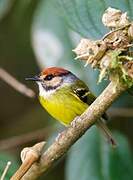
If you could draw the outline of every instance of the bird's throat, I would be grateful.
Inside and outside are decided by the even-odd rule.
[[[45,99],[49,98],[49,96],[50,96],[54,93],[56,92],[56,88],[51,89],[53,88],[49,89],[47,89],[43,87],[43,85],[39,82],[38,81],[39,91],[39,96],[44,98]]]

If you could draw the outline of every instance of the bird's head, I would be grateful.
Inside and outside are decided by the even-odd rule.
[[[38,84],[39,88],[39,94],[42,96],[47,96],[49,94],[53,93],[58,89],[66,85],[68,85],[74,83],[74,82],[77,78],[76,76],[69,71],[65,69],[58,67],[50,67],[45,69],[38,75],[30,78],[26,78],[26,80],[34,81]]]

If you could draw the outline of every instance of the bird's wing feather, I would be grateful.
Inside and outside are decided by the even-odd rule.
[[[95,99],[95,97],[93,95],[88,89],[84,88],[78,88],[73,91],[76,96],[82,101],[85,103],[87,103],[89,106]]]
[[[93,102],[96,98],[90,91],[86,85],[81,81],[78,81],[75,86],[73,86],[71,94],[78,99],[79,99],[83,102],[89,105],[92,103],[93,103]],[[105,121],[103,120],[107,120],[107,117],[105,113],[104,113],[100,119],[96,122],[97,127],[101,128],[100,129],[106,137],[110,143],[114,146],[116,145],[116,143],[110,131],[106,125]]]
[[[93,103],[93,102],[96,98],[90,91],[88,87],[86,86],[84,82],[80,81],[78,81],[75,86],[72,87],[72,93],[74,93],[74,96],[78,96],[76,97],[81,100],[83,102],[89,105]]]
[[[89,89],[85,84],[83,81],[78,81],[78,82],[74,87],[73,85],[72,91],[73,91],[72,93],[75,97],[79,99],[83,102],[89,105],[90,105],[95,101],[96,97],[96,96],[92,94],[92,93]],[[103,119],[108,120],[108,118],[105,112],[102,116]]]

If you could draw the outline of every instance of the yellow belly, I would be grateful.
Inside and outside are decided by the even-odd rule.
[[[69,95],[64,93],[58,93],[58,94],[50,96],[49,98],[45,98],[41,96],[39,98],[40,102],[45,109],[56,119],[58,120],[65,125],[66,125],[70,124],[73,119],[77,116],[81,115],[85,110],[88,106],[88,105],[84,103],[79,99],[70,94]]]

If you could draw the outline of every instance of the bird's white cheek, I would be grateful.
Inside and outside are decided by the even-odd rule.
[[[37,82],[39,89],[39,95],[42,96],[43,96],[45,90],[44,89],[41,83],[39,82]]]

